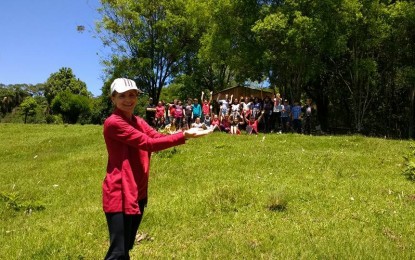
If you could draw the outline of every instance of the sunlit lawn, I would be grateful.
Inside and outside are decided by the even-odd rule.
[[[415,185],[403,176],[403,156],[408,150],[411,142],[351,136],[315,136],[285,135],[234,136],[216,133],[201,139],[189,140],[186,145],[154,154],[152,158],[149,203],[141,228],[147,236],[132,252],[132,259],[213,259],[291,259],[295,258],[312,259],[410,259],[415,257],[415,202],[411,200]],[[108,245],[107,229],[101,205],[101,184],[104,177],[107,157],[101,126],[84,126],[0,124],[0,131],[0,259],[103,259]]]

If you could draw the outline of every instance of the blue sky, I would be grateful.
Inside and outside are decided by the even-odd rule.
[[[96,96],[100,95],[103,82],[103,65],[99,63],[106,50],[99,39],[93,38],[92,30],[96,21],[100,19],[96,9],[100,4],[98,0],[0,0],[0,83],[7,84],[18,84],[22,83],[35,84],[45,82],[51,74],[56,72],[63,67],[71,68],[76,77],[85,82],[89,91]],[[81,34],[77,30],[78,25],[85,25],[85,31]]]

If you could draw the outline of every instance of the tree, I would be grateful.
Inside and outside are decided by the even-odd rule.
[[[256,34],[260,43],[265,49],[264,56],[264,61],[267,67],[267,75],[272,85],[282,86],[280,90],[284,96],[290,99],[299,101],[308,83],[319,75],[320,64],[319,59],[319,53],[322,37],[325,31],[319,18],[312,12],[316,8],[314,2],[301,2],[300,4],[293,1],[286,1],[285,5],[277,6],[273,9],[270,9],[270,13],[261,20],[258,21],[252,29]]]
[[[80,116],[87,117],[91,110],[90,105],[90,101],[88,97],[71,93],[69,90],[65,90],[65,91],[58,93],[53,100],[51,105],[53,112],[61,114],[65,123],[69,123],[73,124],[77,123]]]
[[[44,94],[47,99],[49,105],[51,105],[54,98],[60,93],[66,91],[73,94],[77,95],[86,96],[90,96],[90,94],[87,90],[86,84],[75,76],[70,68],[62,67],[58,72],[52,73],[45,83],[44,88]]]
[[[411,138],[415,137],[415,83],[415,3],[411,1],[399,1],[392,5],[388,6],[391,33],[388,40],[387,51],[382,56],[386,68],[384,74],[389,75],[390,80],[385,80],[391,87],[389,88],[392,93],[397,93],[391,102],[394,109],[390,114],[394,115],[394,120],[402,123],[405,128],[402,132],[406,133],[404,136]],[[409,97],[407,99],[401,98],[405,96]]]
[[[378,56],[384,41],[388,36],[389,28],[383,17],[386,15],[384,6],[377,1],[359,1],[349,0],[343,2],[342,7],[345,11],[341,22],[346,30],[345,35],[348,39],[347,48],[342,60],[338,60],[334,63],[334,67],[340,70],[336,71],[336,75],[344,85],[348,91],[348,95],[354,119],[354,127],[360,133],[364,128],[364,123],[374,100],[380,91],[378,62],[379,62]]]
[[[339,105],[344,111],[348,111],[341,120],[348,125],[353,126],[358,132],[362,131],[376,99],[381,90],[379,64],[379,54],[382,50],[384,41],[388,38],[390,28],[385,19],[387,15],[384,4],[377,1],[339,0],[303,1],[288,0],[283,2],[277,1],[267,9],[268,15],[263,19],[257,22],[253,29],[261,44],[265,46],[264,59],[269,71],[269,76],[271,83],[283,86],[283,94],[298,100],[305,95],[317,100],[319,114],[323,112],[324,118],[328,116],[327,110],[329,103]],[[337,114],[333,121],[341,117]],[[349,120],[348,114],[352,115]]]
[[[102,6],[99,10],[103,17],[97,25],[97,31],[106,46],[111,46],[114,53],[110,59],[106,61],[109,74],[114,77],[126,77],[134,79],[153,100],[158,100],[162,89],[166,84],[183,70],[184,63],[186,56],[192,53],[191,49],[195,41],[193,34],[195,30],[189,23],[190,19],[186,11],[186,1],[182,0],[169,1],[165,0],[158,1],[148,0],[141,1],[125,0],[120,1],[102,0]]]
[[[20,105],[20,107],[24,116],[24,121],[25,125],[27,122],[27,118],[28,116],[32,116],[36,114],[36,110],[38,106],[38,104],[34,98],[30,96],[28,97],[26,97]]]
[[[202,32],[200,40],[200,46],[193,62],[193,70],[189,73],[185,73],[193,78],[199,88],[199,92],[203,89],[216,90],[216,91],[245,82],[248,79],[262,81],[262,77],[263,73],[260,60],[262,55],[262,50],[256,41],[255,36],[251,29],[260,14],[260,4],[255,0],[236,1],[228,0],[219,1],[211,0],[206,2],[201,8],[206,8],[205,15],[199,16]]]
[[[1,112],[4,114],[12,112],[12,110],[20,105],[25,98],[26,97],[30,95],[30,92],[27,90],[33,85],[27,84],[13,84],[9,85],[2,85],[0,86],[1,108]]]

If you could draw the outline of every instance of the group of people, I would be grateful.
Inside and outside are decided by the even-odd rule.
[[[294,132],[298,133],[311,134],[313,116],[315,109],[311,99],[307,99],[303,107],[297,100],[291,104],[278,93],[272,97],[266,96],[262,99],[254,96],[237,98],[227,95],[222,99],[219,93],[216,100],[212,102],[212,91],[209,99],[205,98],[205,94],[202,90],[201,99],[202,103],[200,104],[197,98],[188,98],[185,104],[180,100],[176,99],[171,103],[166,103],[160,100],[157,105],[153,104],[152,99],[150,99],[146,111],[146,118],[148,123],[158,130],[165,129],[170,132],[173,132],[180,129],[201,128],[221,131],[232,134],[239,134],[244,131],[249,134],[268,133],[281,133]]]

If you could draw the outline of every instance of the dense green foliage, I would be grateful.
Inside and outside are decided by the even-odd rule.
[[[410,150],[404,157],[405,161],[405,166],[406,168],[404,169],[403,174],[409,179],[407,180],[415,181],[415,145],[411,145]]]
[[[43,95],[43,85],[41,84],[36,85],[24,84],[16,84],[8,85],[0,84],[1,110],[0,115],[4,116],[8,113],[12,112],[13,109],[21,104],[26,97],[31,96],[39,96]]]
[[[1,114],[3,122],[46,123],[88,123],[95,122],[93,116],[95,111],[100,108],[100,104],[95,101],[87,90],[85,83],[77,79],[70,68],[61,68],[59,71],[50,75],[45,84],[30,85],[26,84],[12,85],[0,85],[0,95],[2,97],[2,109]],[[96,122],[101,124],[101,121]]]
[[[75,76],[70,68],[62,68],[50,76],[45,83],[33,86],[24,84],[6,86],[0,85],[2,121],[7,121],[56,122],[59,117],[68,122],[102,123],[112,109],[108,96],[110,82],[117,77],[131,77],[153,100],[165,99],[169,103],[175,98],[199,97],[201,92],[219,91],[249,81],[268,82],[270,87],[291,101],[312,98],[317,106],[318,123],[326,133],[338,129],[370,135],[409,138],[415,138],[415,2],[402,0],[323,0],[319,1],[277,0],[262,1],[256,0],[209,0],[205,1],[177,0],[161,1],[101,0],[100,12],[102,16],[97,23],[96,36],[101,38],[105,46],[111,48],[111,54],[104,58],[107,76],[102,88],[102,96],[93,99],[87,91],[85,84]],[[90,112],[74,120],[67,120],[67,116],[49,109],[57,94],[66,90],[75,95],[88,96]],[[25,97],[34,95],[45,97],[48,105],[38,104],[44,111],[44,120],[37,120],[38,116],[31,116],[24,111],[18,121],[8,117],[18,107]]]
[[[1,101],[0,103],[1,107],[0,116],[1,122],[30,123],[45,123],[46,121],[45,117],[48,105],[44,96],[44,84],[38,84],[34,85],[28,84],[16,84],[8,85],[0,84],[0,93]]]
[[[415,62],[415,3],[411,1],[340,0],[300,1],[215,0],[201,1],[180,0],[170,1],[103,1],[101,11],[103,18],[98,24],[98,31],[105,43],[116,50],[107,62],[109,74],[117,76],[128,76],[136,79],[149,95],[158,101],[162,89],[169,80],[178,92],[178,97],[197,97],[203,89],[215,91],[251,80],[266,80],[286,98],[292,101],[311,97],[317,104],[319,122],[325,131],[340,127],[363,133],[401,137],[414,137]]]
[[[29,116],[32,116],[36,114],[36,110],[38,106],[38,104],[35,99],[35,98],[28,96],[30,97],[26,97],[20,105],[20,106],[25,117],[24,119],[24,123],[28,122],[27,121],[27,117]]]
[[[407,154],[410,161],[414,159],[412,142],[352,136],[335,136],[314,137],[299,135],[283,135],[237,136],[215,133],[204,138],[188,140],[185,145],[153,154],[151,168],[149,202],[140,231],[148,236],[132,252],[132,259],[328,259],[411,259],[415,257],[415,238],[413,234],[415,226],[414,183],[401,174],[408,171],[403,155]],[[1,124],[0,161],[0,259],[103,259],[108,245],[108,233],[101,205],[101,186],[105,173],[107,156],[101,126],[82,125],[37,125]]]
[[[51,104],[56,96],[60,93],[66,91],[73,94],[78,95],[88,96],[88,92],[85,83],[80,80],[73,74],[72,69],[63,67],[57,72],[50,75],[45,84],[45,92],[44,94],[47,99],[48,103]]]
[[[63,91],[58,93],[52,101],[51,107],[53,111],[58,113],[62,115],[65,122],[73,124],[77,122],[80,116],[90,114],[89,100],[86,96],[76,95],[68,91]]]

